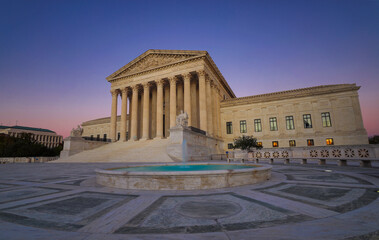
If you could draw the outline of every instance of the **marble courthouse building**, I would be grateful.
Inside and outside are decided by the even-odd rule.
[[[84,137],[94,140],[129,141],[169,138],[170,133],[169,129],[176,125],[176,117],[182,110],[188,114],[188,125],[196,129],[203,130],[209,137],[224,141],[224,150],[230,148],[234,138],[243,135],[255,135],[264,148],[281,147],[293,147],[339,145],[351,145],[368,144],[367,134],[363,124],[358,95],[359,86],[352,84],[327,85],[237,98],[210,56],[207,51],[159,50],[149,50],[112,74],[107,79],[111,84],[112,105],[110,117],[92,120],[82,123]],[[117,113],[117,104],[121,104],[121,113]]]

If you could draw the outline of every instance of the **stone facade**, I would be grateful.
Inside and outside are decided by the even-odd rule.
[[[290,142],[296,146],[303,147],[311,143],[315,146],[323,146],[329,143],[335,145],[368,144],[367,135],[363,125],[357,90],[360,88],[354,84],[329,85],[246,97],[237,98],[207,52],[203,51],[149,50],[109,76],[107,80],[111,83],[111,94],[112,98],[111,117],[88,121],[83,123],[83,136],[95,139],[111,139],[111,141],[132,141],[165,138],[170,136],[170,128],[175,126],[176,117],[182,110],[188,114],[188,125],[195,128],[205,131],[208,136],[220,141],[224,141],[224,150],[228,150],[228,144],[233,143],[233,138],[243,135],[254,135],[266,147],[272,147],[273,142],[277,142],[277,147],[290,147]],[[121,112],[118,117],[117,108],[119,97],[121,97]],[[260,129],[255,129],[255,120],[260,120]]]
[[[233,139],[244,134],[249,135],[253,135],[262,143],[263,147],[268,148],[274,147],[273,142],[278,142],[277,147],[290,147],[290,140],[297,147],[303,147],[308,145],[308,140],[312,140],[314,146],[327,146],[327,139],[332,139],[334,145],[343,145],[368,144],[368,139],[367,134],[363,124],[357,91],[360,88],[353,84],[341,84],[339,85],[332,85],[322,86],[248,97],[237,98],[226,100],[221,103],[221,121],[223,126],[222,131],[222,135],[226,145],[233,143]],[[306,116],[309,116],[311,124],[305,126]],[[231,131],[227,132],[227,123],[232,123]],[[270,119],[275,120],[270,123]]]

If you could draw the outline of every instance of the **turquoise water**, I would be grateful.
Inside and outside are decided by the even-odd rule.
[[[157,172],[188,171],[199,171],[220,170],[227,170],[238,169],[255,168],[254,166],[238,165],[223,165],[219,164],[221,165],[180,165],[156,166],[136,167],[132,167],[124,168],[112,169],[115,171],[123,171],[142,172]]]

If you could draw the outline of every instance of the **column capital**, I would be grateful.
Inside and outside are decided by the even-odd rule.
[[[119,90],[118,89],[114,89],[110,91],[110,92],[112,96],[117,96],[119,94]]]
[[[129,92],[129,91],[128,87],[125,87],[121,89],[121,91],[122,95],[130,93]]]
[[[157,80],[155,81],[158,88],[159,85],[160,87],[163,86],[164,82],[164,80],[162,79]]]
[[[192,74],[190,73],[184,73],[186,74],[182,74],[184,80],[190,80],[192,76]]]
[[[140,84],[136,84],[136,85],[131,86],[133,92],[138,92],[136,91],[140,90]]]
[[[212,81],[209,76],[209,74],[208,76],[206,73],[205,78],[206,83],[210,83]]]
[[[197,71],[198,75],[204,77],[202,76],[206,76],[206,74],[205,70],[201,70]]]
[[[149,82],[144,84],[143,83],[143,88],[146,89],[150,88],[152,85],[153,84]]]
[[[168,77],[170,84],[176,84],[178,80],[179,79],[175,76],[171,76],[173,77]]]

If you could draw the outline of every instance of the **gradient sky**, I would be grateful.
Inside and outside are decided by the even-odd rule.
[[[272,1],[268,0],[254,1],[208,1],[204,0],[178,1],[132,1],[34,0],[0,0],[0,125],[19,125],[52,129],[66,138],[72,128],[84,121],[109,116],[111,104],[110,85],[104,78],[149,49],[207,50],[238,97],[327,84],[355,83],[361,87],[359,94],[364,123],[369,135],[379,134],[379,0],[294,1],[288,0]]]

